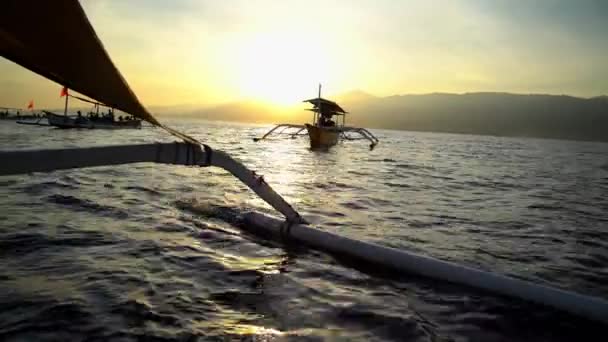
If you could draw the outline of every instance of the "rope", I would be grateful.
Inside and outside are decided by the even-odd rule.
[[[205,162],[201,166],[212,166],[213,149],[209,146],[200,142],[194,138],[186,134],[161,124],[157,125],[174,136],[183,140],[190,147],[187,149],[186,162],[186,166],[190,162],[189,155],[190,149],[203,147],[205,152]],[[265,184],[273,194],[279,197],[280,201],[284,202],[292,213],[277,209],[277,206],[281,207],[275,203],[271,203],[264,199],[265,201],[288,218],[292,217],[291,221],[287,223],[286,232],[288,235],[292,224],[307,223],[294,208],[279,195],[275,193],[273,189],[269,185]],[[175,165],[178,161],[179,148],[178,143],[176,143]],[[244,181],[241,180],[257,194],[258,191]],[[194,157],[196,155],[196,151],[192,150],[193,158],[193,162],[195,162]],[[160,150],[157,150],[157,160],[160,153]],[[247,168],[238,163],[247,170]],[[234,172],[224,168],[230,172]],[[261,182],[264,182],[262,177]],[[194,163],[189,165],[195,165]]]
[[[159,126],[172,135],[183,140],[185,142],[197,145],[202,145],[199,141],[192,137],[186,134],[171,128],[162,124],[159,125]]]
[[[196,153],[195,148],[203,146],[205,150],[205,164],[200,166],[211,166],[211,161],[212,149],[208,145],[204,144],[192,137],[184,133],[169,127],[162,124],[157,125],[163,129],[167,132],[176,137],[183,140],[187,144],[185,165],[197,165]],[[176,142],[176,150],[174,164],[177,164],[179,160],[179,146]],[[156,151],[158,155],[161,151]]]

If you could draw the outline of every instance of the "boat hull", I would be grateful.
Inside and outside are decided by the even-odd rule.
[[[327,148],[336,145],[339,139],[340,130],[332,127],[320,127],[306,124],[306,129],[307,129],[310,141],[310,145],[312,149]]]
[[[90,120],[87,118],[78,118],[55,114],[48,112],[46,113],[49,125],[65,129],[75,128],[80,129],[137,129],[141,128],[141,121],[137,120],[113,122],[100,120],[96,121]]]

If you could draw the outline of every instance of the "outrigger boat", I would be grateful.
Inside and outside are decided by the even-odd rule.
[[[42,76],[61,84],[66,84],[80,93],[124,111],[164,129],[182,141],[174,143],[156,143],[76,148],[0,151],[0,176],[88,167],[150,162],[181,165],[221,167],[236,177],[286,218],[281,219],[255,212],[243,215],[243,223],[239,226],[257,235],[275,237],[281,241],[289,241],[327,252],[342,258],[359,261],[395,271],[399,274],[415,274],[546,305],[608,324],[608,301],[601,298],[583,295],[552,287],[476,269],[428,257],[411,252],[344,237],[311,227],[302,216],[258,175],[224,152],[216,150],[185,134],[163,125],[143,107],[107,54],[80,4],[77,0],[52,1],[22,0],[5,0],[0,11],[0,55]],[[28,13],[29,18],[38,25],[22,25],[22,13]],[[71,53],[76,48],[79,54]]]
[[[0,120],[14,120],[18,124],[26,125],[49,126],[48,123],[41,122],[47,117],[42,113],[36,113],[32,111],[28,114],[20,114],[21,112],[25,112],[25,109],[6,107],[0,107]],[[9,111],[15,112],[15,114],[11,114]]]
[[[267,138],[274,134],[279,135],[284,134],[294,137],[308,133],[311,149],[326,149],[337,144],[340,139],[349,140],[354,140],[367,139],[370,143],[370,149],[372,149],[378,144],[379,140],[370,132],[363,128],[351,127],[345,126],[345,118],[348,113],[339,105],[336,102],[325,99],[321,97],[321,84],[319,87],[318,98],[302,101],[312,104],[313,108],[307,110],[314,112],[313,117],[312,124],[306,124],[302,125],[294,124],[280,124],[274,127],[260,138],[253,138],[256,142]],[[353,133],[359,134],[359,137],[353,137]],[[290,129],[296,129],[294,132]],[[307,133],[303,133],[305,129]]]
[[[19,124],[24,125],[45,126],[49,126],[47,116],[43,114],[38,115],[40,116],[35,117],[32,119],[25,119],[17,120],[16,123]],[[47,120],[46,124],[43,120],[44,120],[47,119]]]
[[[81,129],[137,129],[141,128],[141,120],[137,119],[131,119],[130,116],[125,116],[125,120],[121,115],[120,120],[115,120],[113,108],[109,109],[107,114],[100,116],[99,111],[100,107],[105,105],[96,101],[92,101],[82,97],[67,94],[67,89],[63,95],[66,96],[64,114],[60,115],[49,111],[43,111],[46,115],[49,125],[64,129],[74,128]],[[79,112],[79,116],[68,116],[68,98],[71,97],[94,105],[94,112],[89,112],[87,116],[82,116]]]
[[[81,129],[141,129],[141,120],[131,120],[117,121],[106,118],[100,118],[96,119],[85,117],[71,117],[62,115],[58,115],[52,112],[44,111],[47,117],[50,126],[66,129],[74,128]]]

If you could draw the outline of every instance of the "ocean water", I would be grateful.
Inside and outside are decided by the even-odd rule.
[[[295,341],[353,340],[364,341],[565,341],[598,340],[607,327],[538,305],[411,275],[396,276],[365,269],[314,250],[262,240],[236,228],[240,215],[250,210],[275,213],[235,178],[220,169],[148,164],[138,164],[0,177],[0,341],[194,341],[198,340]],[[236,157],[260,174],[310,221],[322,229],[352,237],[608,299],[608,144],[585,142],[373,130],[382,142],[371,152],[365,143],[347,142],[324,152],[309,150],[307,138],[253,142],[251,138],[261,135],[269,126],[173,120],[168,124]],[[136,143],[175,140],[162,130],[149,128],[129,131],[59,130],[0,121],[0,146],[1,150]]]

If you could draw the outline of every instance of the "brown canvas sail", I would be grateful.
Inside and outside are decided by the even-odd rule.
[[[39,1],[35,0],[4,0],[0,5],[0,55],[36,73],[98,101],[133,115],[156,125],[162,126],[143,106],[113,63],[96,34],[78,0]]]

